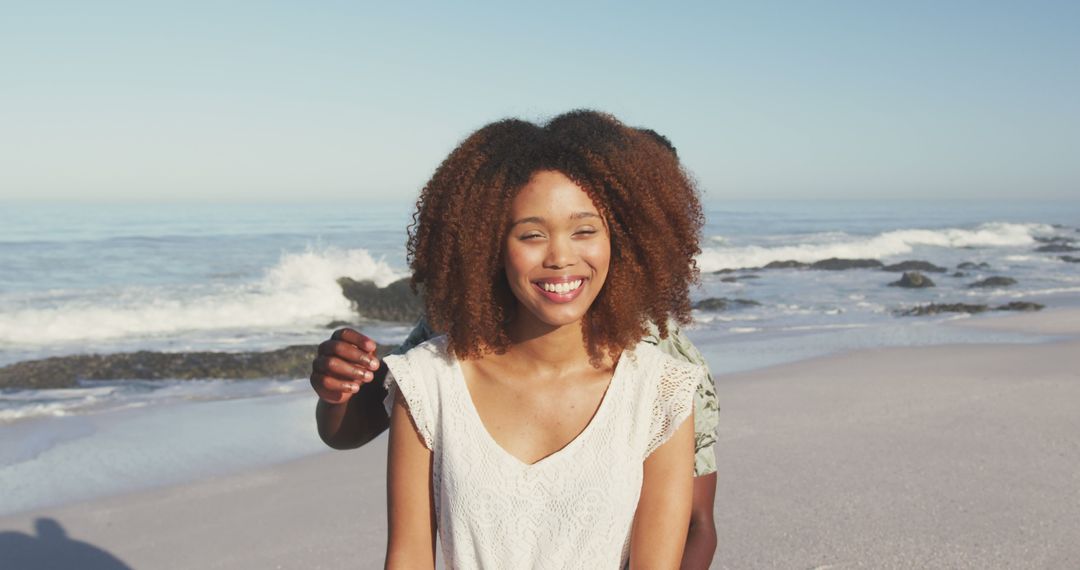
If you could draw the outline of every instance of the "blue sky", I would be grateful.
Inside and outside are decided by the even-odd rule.
[[[255,201],[409,199],[459,140],[483,124],[508,115],[539,120],[579,106],[607,110],[634,126],[648,126],[670,137],[709,198],[836,198],[1077,199],[1080,190],[1080,4],[1073,2],[872,2],[548,3],[513,6],[508,3],[270,2],[42,2],[7,5],[0,28],[0,199],[107,201]]]

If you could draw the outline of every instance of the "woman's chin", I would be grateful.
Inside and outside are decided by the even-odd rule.
[[[585,315],[582,311],[563,310],[557,311],[528,311],[528,321],[530,321],[530,328],[543,329],[550,331],[561,329],[566,327],[575,326],[580,327],[581,322]]]

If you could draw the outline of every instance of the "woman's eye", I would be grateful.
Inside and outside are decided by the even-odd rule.
[[[576,232],[576,235],[591,235],[597,233],[597,231],[593,229],[584,229]]]
[[[525,240],[542,237],[542,235],[537,233],[529,233],[531,234],[526,234],[521,236],[520,239]]]

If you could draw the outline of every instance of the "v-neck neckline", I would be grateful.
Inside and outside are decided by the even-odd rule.
[[[470,417],[470,421],[481,433],[481,439],[485,440],[487,445],[493,448],[495,453],[507,459],[518,467],[525,469],[536,469],[548,464],[567,454],[587,438],[597,424],[604,420],[607,410],[614,404],[609,404],[620,377],[620,372],[628,355],[629,350],[624,350],[616,364],[598,407],[584,428],[572,439],[560,448],[552,452],[533,463],[527,463],[504,448],[492,435],[484,424],[473,400],[459,359],[453,358],[453,365],[457,384],[461,385],[459,394],[465,402],[466,415]]]

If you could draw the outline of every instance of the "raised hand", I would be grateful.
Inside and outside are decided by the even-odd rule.
[[[334,332],[330,339],[320,344],[317,355],[312,364],[311,385],[321,400],[331,404],[344,404],[359,391],[361,384],[372,382],[381,363],[376,355],[377,344],[368,337],[351,328],[342,328]]]

